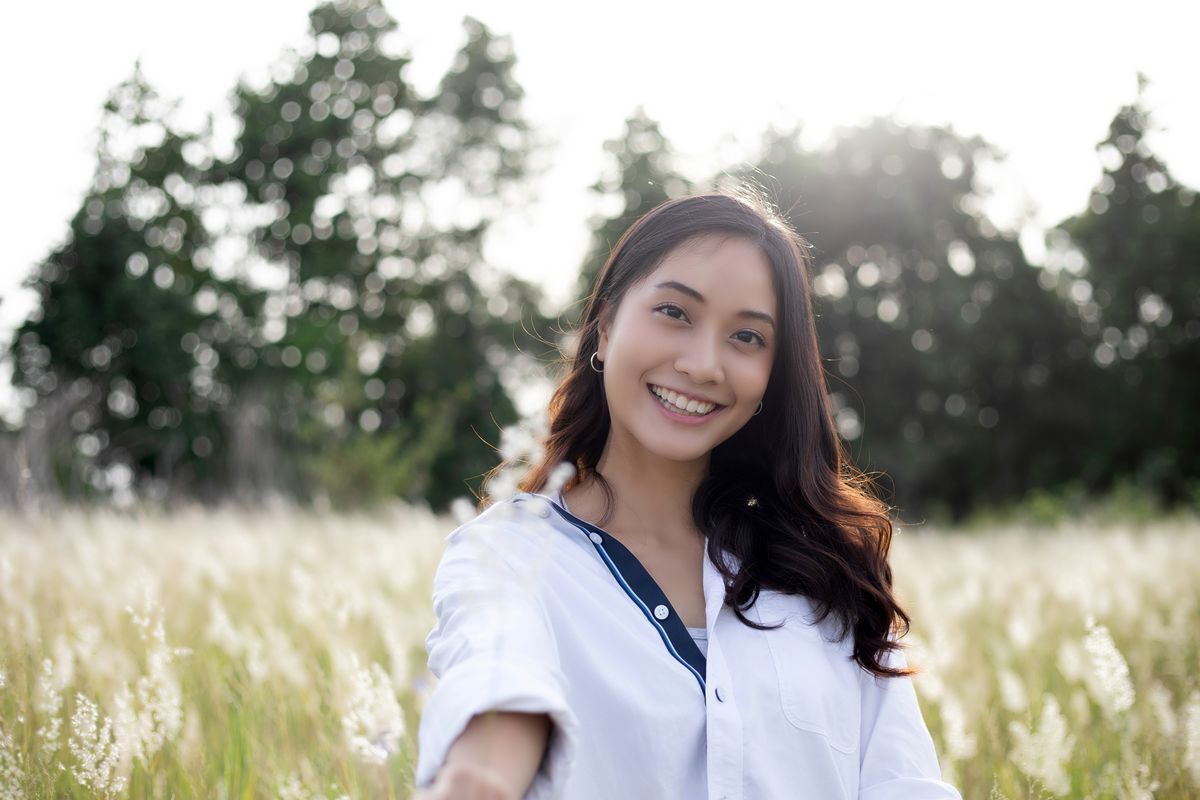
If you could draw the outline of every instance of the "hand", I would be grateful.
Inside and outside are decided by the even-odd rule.
[[[470,763],[447,763],[438,772],[432,785],[424,789],[417,790],[409,800],[522,800],[518,796],[512,793],[509,787],[505,786],[500,775],[488,768]]]

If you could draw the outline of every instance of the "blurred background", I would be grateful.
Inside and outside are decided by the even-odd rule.
[[[969,798],[1186,798],[1200,791],[1200,209],[1200,112],[1194,14],[1173,3],[738,3],[735,8],[615,0],[602,4],[267,0],[191,3],[118,1],[6,7],[0,282],[0,797],[267,797],[308,800],[410,797],[421,713],[435,683],[422,642],[435,623],[431,585],[449,531],[474,517],[483,478],[501,459],[532,461],[558,367],[597,271],[628,224],[666,198],[744,182],[757,184],[813,246],[812,290],[836,423],[852,457],[894,508],[896,594],[914,622],[905,645],[943,776]],[[487,487],[502,497],[516,480],[510,468]]]
[[[6,247],[0,274],[0,504],[27,509],[73,504],[287,499],[341,509],[400,499],[444,511],[498,462],[504,429],[537,428],[555,379],[555,353],[612,244],[631,221],[666,198],[742,180],[758,182],[813,246],[819,333],[840,430],[854,458],[906,519],[963,522],[1009,514],[1051,518],[1108,497],[1148,514],[1200,504],[1200,166],[1197,73],[1186,10],[1167,2],[1116,4],[739,4],[736,14],[680,4],[609,3],[593,8],[514,3],[217,2],[194,8],[146,1],[72,5],[51,32],[45,8],[29,4],[15,13],[11,40],[1,56],[13,81],[1,143],[9,155],[0,218]]]

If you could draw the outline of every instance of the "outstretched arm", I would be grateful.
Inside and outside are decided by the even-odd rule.
[[[494,796],[508,800],[518,800],[526,795],[545,755],[552,722],[547,714],[490,711],[475,716],[451,747],[444,766],[439,770],[430,789],[419,789],[412,800],[450,800],[470,796]]]
[[[578,721],[566,701],[566,682],[560,671],[556,641],[545,610],[534,588],[506,561],[503,551],[504,527],[473,521],[451,532],[434,580],[433,602],[437,623],[426,639],[430,671],[439,679],[422,712],[415,784],[418,789],[431,786],[440,771],[450,765],[482,762],[501,771],[504,784],[519,788],[528,800],[561,795],[578,741]]]

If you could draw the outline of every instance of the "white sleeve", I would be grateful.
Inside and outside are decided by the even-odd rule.
[[[942,780],[934,743],[922,716],[911,677],[882,678],[862,669],[859,676],[862,685],[861,720],[860,800],[963,800],[958,790]],[[893,667],[907,667],[907,659],[902,649],[885,653],[881,663]]]
[[[556,642],[544,606],[529,580],[522,578],[499,551],[503,544],[488,541],[505,535],[503,527],[474,521],[453,530],[434,577],[433,602],[436,624],[425,639],[429,669],[439,679],[423,708],[419,726],[415,786],[420,789],[432,784],[451,747],[474,715],[490,710],[548,713],[553,721],[548,747],[525,800],[561,799],[578,744],[578,720],[566,701],[566,680],[561,672]]]

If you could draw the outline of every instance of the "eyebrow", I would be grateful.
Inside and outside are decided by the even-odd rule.
[[[656,284],[656,288],[674,289],[691,297],[702,303],[706,302],[704,296],[696,290],[686,285],[674,280],[670,280]],[[758,319],[770,324],[773,330],[776,328],[776,323],[770,314],[762,311],[745,309],[737,312],[737,317]]]

